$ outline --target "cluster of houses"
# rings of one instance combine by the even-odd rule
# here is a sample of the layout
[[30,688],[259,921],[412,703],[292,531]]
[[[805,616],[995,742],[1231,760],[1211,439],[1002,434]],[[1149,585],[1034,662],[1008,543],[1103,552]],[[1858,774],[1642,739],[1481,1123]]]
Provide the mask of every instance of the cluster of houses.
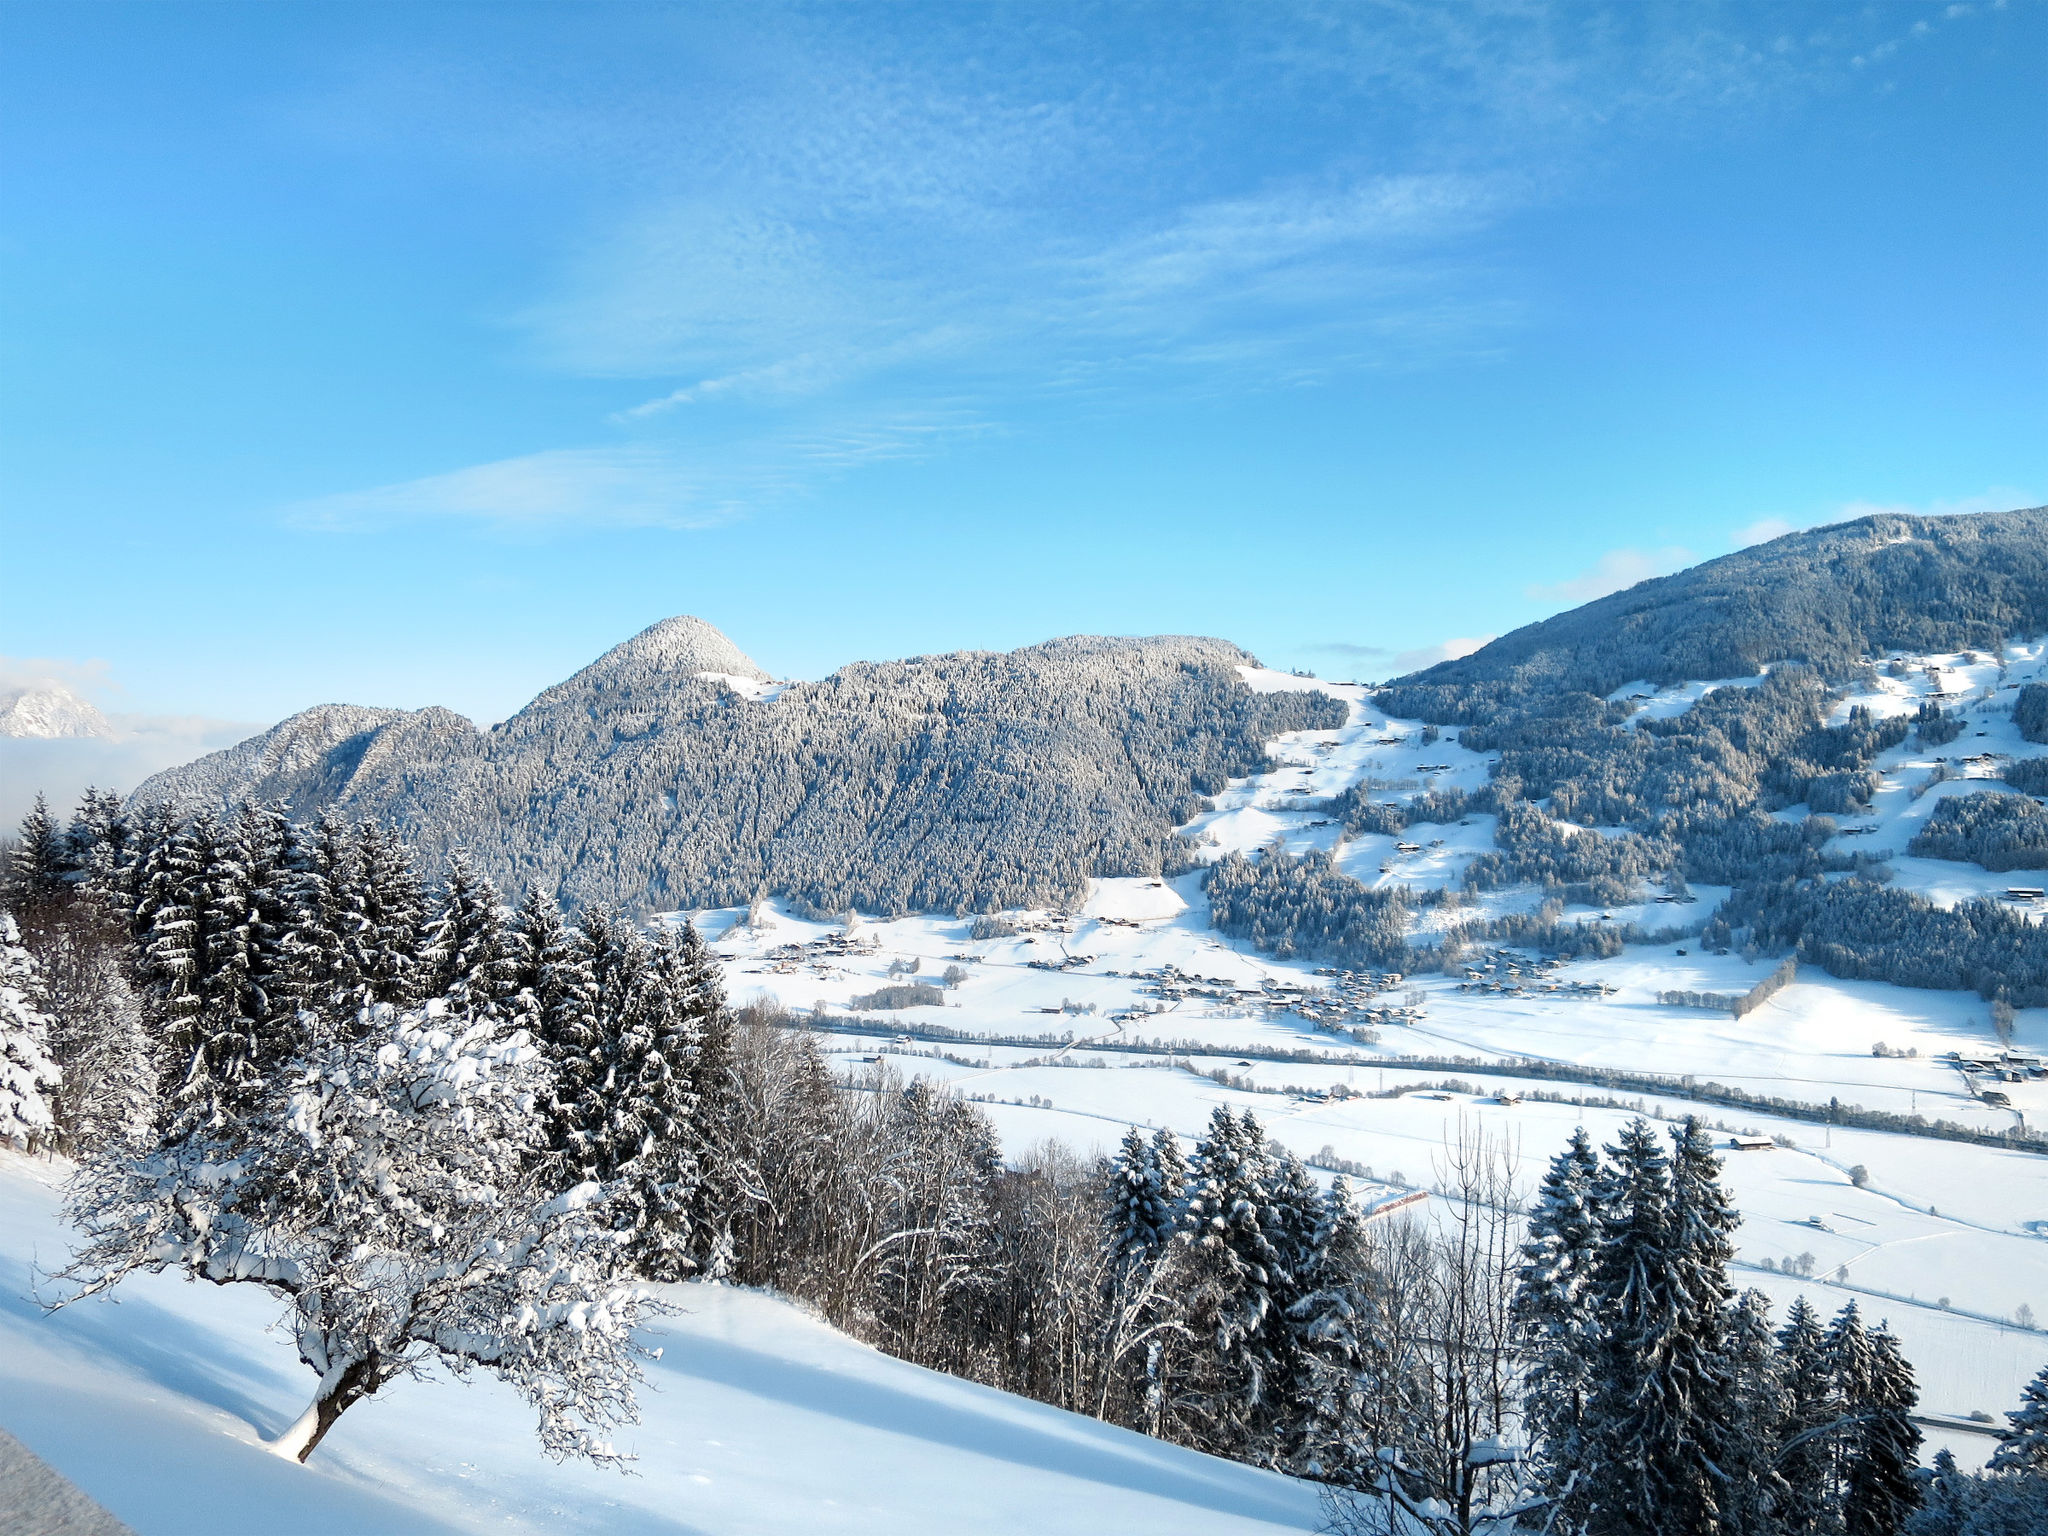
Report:
[[1604,997],[1612,995],[1616,988],[1599,982],[1557,980],[1551,975],[1565,963],[1553,957],[1532,957],[1508,950],[1492,950],[1464,963],[1457,990],[1511,997],[1547,996],[1568,997]]
[[[760,957],[762,964],[742,968],[747,973],[795,974],[806,970],[819,975],[832,975],[841,968],[831,963],[833,957],[864,957],[876,953],[880,944],[873,938],[840,932],[828,934],[803,943],[786,943],[775,947]],[[721,958],[737,958],[728,954]]]
[[2015,1083],[2048,1079],[2048,1059],[2037,1053],[1986,1046],[1973,1046],[1950,1051],[1944,1058],[1961,1073],[1968,1091],[1985,1102],[2002,1104],[2008,1102],[2005,1095],[1989,1088],[1988,1084],[2000,1082]]

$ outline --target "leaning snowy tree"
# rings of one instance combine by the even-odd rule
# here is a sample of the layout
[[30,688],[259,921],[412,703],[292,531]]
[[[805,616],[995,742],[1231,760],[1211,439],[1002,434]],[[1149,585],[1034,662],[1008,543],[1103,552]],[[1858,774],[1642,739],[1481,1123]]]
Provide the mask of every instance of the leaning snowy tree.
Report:
[[631,1329],[653,1303],[620,1276],[607,1187],[586,1182],[562,1192],[537,1158],[545,1068],[524,1036],[436,1001],[407,1013],[382,1004],[363,1011],[348,1035],[314,1044],[271,1077],[244,1120],[228,1131],[202,1126],[139,1152],[115,1146],[81,1170],[68,1201],[82,1244],[62,1278],[78,1287],[59,1306],[109,1288],[131,1273],[174,1270],[215,1283],[255,1283],[281,1296],[301,1359],[320,1376],[312,1405],[271,1447],[303,1462],[350,1404],[437,1361],[460,1378],[481,1367],[509,1382],[539,1411],[539,1436],[549,1454],[618,1463],[604,1431],[634,1418],[638,1360]]

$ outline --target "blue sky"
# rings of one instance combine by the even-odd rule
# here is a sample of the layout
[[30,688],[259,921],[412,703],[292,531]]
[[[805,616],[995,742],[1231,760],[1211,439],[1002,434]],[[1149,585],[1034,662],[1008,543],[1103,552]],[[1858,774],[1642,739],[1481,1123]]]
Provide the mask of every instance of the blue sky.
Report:
[[1947,511],[2048,502],[2048,9],[2042,4],[1234,4],[1230,5],[11,5],[0,60],[0,508],[7,569],[0,666],[89,682],[108,708],[265,722],[321,700],[450,707],[495,720],[631,631],[679,611],[711,619],[778,675],[815,676],[851,659],[1023,644],[1071,632],[1223,634],[1279,665],[1371,678],[1767,533],[1885,506]]

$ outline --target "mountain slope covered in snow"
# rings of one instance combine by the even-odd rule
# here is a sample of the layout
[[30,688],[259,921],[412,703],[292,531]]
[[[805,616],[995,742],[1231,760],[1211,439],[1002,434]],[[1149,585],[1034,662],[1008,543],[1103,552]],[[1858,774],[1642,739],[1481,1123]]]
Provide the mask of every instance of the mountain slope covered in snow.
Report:
[[187,805],[280,799],[301,818],[329,809],[395,824],[431,855],[462,845],[510,892],[540,883],[577,902],[605,900],[641,908],[787,897],[812,910],[972,910],[1078,897],[1090,875],[1135,875],[1187,867],[1171,829],[1200,810],[1201,797],[1260,765],[1264,741],[1284,731],[1341,722],[1344,706],[1321,693],[1254,693],[1237,672],[1252,659],[1231,644],[1197,637],[1069,638],[1010,653],[969,652],[849,666],[820,681],[777,684],[707,624],[675,618],[624,643],[488,732],[445,710],[376,711],[333,705],[299,715],[245,744],[145,782],[134,798]]

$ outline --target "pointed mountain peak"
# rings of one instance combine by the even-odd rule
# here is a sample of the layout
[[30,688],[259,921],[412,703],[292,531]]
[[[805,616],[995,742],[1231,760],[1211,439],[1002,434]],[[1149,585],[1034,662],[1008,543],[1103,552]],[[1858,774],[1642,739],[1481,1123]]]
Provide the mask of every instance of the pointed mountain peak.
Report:
[[593,664],[593,669],[620,669],[630,666],[666,672],[715,672],[767,682],[770,675],[711,624],[692,616],[681,615],[658,622],[606,653]]
[[686,614],[663,620],[607,651],[569,679],[542,693],[533,704],[550,701],[558,696],[590,687],[632,686],[654,678],[688,677],[702,673],[717,673],[765,683],[770,675],[712,625]]

